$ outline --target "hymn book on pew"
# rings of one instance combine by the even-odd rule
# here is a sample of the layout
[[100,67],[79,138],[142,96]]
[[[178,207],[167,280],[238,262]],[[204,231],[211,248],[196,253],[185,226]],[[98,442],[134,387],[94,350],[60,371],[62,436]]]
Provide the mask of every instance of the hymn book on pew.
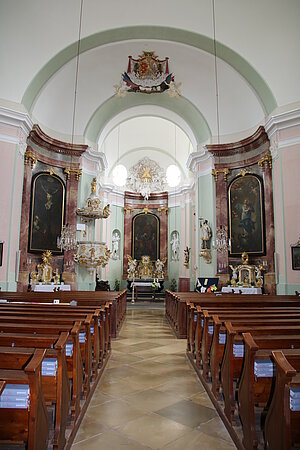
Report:
[[4,389],[0,397],[0,408],[7,408],[28,409],[29,407],[29,385],[25,384],[21,385],[22,384],[7,384]]

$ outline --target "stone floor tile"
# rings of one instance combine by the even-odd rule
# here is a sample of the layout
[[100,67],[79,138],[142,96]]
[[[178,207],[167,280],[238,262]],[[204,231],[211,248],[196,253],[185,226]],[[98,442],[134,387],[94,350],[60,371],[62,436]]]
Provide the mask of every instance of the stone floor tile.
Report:
[[155,414],[149,414],[132,421],[121,427],[120,431],[128,437],[137,441],[154,449],[161,448],[169,442],[184,434],[190,433],[191,429],[181,424],[163,417],[161,417]]
[[216,412],[209,398],[186,357],[186,341],[176,339],[165,318],[163,308],[157,305],[148,308],[134,305],[127,310],[127,318],[117,339],[112,341],[112,354],[91,401],[73,444],[72,450],[120,450],[194,450],[195,448],[229,450],[235,448],[228,433]]

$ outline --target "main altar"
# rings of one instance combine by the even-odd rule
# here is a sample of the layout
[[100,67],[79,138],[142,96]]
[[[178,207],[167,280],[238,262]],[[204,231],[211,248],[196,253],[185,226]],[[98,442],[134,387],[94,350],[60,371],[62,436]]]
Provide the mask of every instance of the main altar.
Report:
[[139,293],[144,293],[142,294],[151,293],[153,297],[156,292],[162,292],[164,285],[164,268],[166,261],[166,257],[162,260],[158,259],[153,263],[150,259],[150,255],[143,255],[140,262],[133,258],[129,255],[127,255],[128,261],[128,267],[127,271],[128,275],[127,282],[127,288],[131,293],[133,290],[133,299],[134,297],[134,292],[137,299]]

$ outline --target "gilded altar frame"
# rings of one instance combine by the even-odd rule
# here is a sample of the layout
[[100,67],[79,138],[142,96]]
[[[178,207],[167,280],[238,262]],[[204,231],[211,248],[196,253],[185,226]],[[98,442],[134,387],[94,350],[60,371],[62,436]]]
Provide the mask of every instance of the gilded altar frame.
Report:
[[257,174],[246,174],[238,176],[232,180],[228,188],[228,224],[229,222],[228,236],[230,240],[229,253],[230,256],[236,256],[240,255],[244,252],[255,255],[265,255],[265,221],[263,181]]

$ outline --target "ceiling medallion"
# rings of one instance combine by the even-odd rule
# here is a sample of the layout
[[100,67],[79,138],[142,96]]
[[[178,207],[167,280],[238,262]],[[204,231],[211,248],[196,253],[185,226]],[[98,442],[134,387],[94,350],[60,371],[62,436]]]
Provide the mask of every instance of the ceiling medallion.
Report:
[[162,192],[164,189],[166,181],[164,171],[155,161],[151,160],[147,157],[143,158],[137,164],[130,168],[129,173],[127,180],[127,186],[128,190],[139,193],[148,201],[151,192]]
[[143,51],[143,54],[136,59],[131,56],[129,56],[127,72],[123,72],[121,80],[119,84],[114,86],[116,95],[123,98],[127,92],[154,93],[160,93],[168,90],[170,97],[179,97],[181,94],[179,89],[182,83],[175,83],[175,78],[173,73],[169,71],[169,58],[167,57],[162,60],[157,57],[154,51]]

